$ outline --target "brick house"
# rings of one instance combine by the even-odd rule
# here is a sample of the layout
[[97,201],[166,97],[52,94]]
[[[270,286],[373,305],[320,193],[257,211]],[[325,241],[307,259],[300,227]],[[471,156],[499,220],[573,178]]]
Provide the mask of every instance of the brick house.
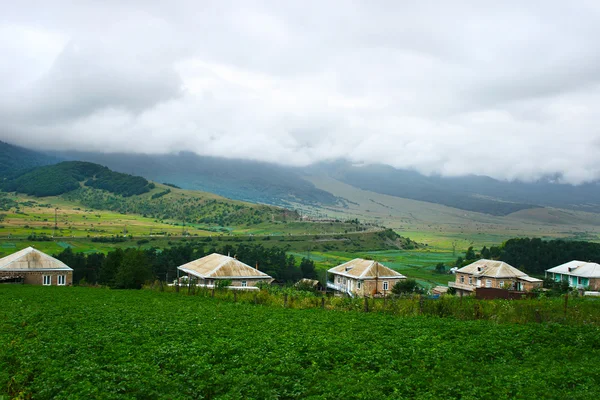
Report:
[[328,277],[327,287],[336,291],[354,296],[370,296],[389,293],[394,285],[401,280],[406,279],[406,277],[398,272],[387,267],[376,261],[357,258],[330,269],[327,271]]
[[212,288],[219,281],[230,280],[232,285],[228,287],[234,289],[257,290],[256,286],[260,281],[269,284],[273,281],[272,277],[232,257],[222,255],[217,253],[214,253],[182,265],[177,268],[178,272],[186,273],[188,278],[194,278],[198,281],[197,285]]
[[62,262],[46,254],[31,247],[29,247],[0,259],[0,282],[24,283],[27,284],[49,286],[68,286],[72,285],[73,275],[73,270]]
[[600,264],[596,263],[578,261],[574,260],[546,270],[546,277],[551,277],[555,282],[567,281],[570,287],[581,289],[588,288],[591,290],[600,290]]
[[456,289],[457,294],[462,295],[472,295],[477,288],[495,288],[510,289],[520,291],[528,291],[542,286],[542,280],[534,278],[504,262],[500,261],[482,259],[459,269],[455,273],[455,282],[449,282],[448,286]]

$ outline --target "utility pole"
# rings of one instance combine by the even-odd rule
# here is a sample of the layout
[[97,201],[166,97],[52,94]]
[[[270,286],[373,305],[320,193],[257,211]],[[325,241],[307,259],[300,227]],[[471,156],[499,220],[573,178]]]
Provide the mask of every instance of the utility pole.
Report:
[[57,225],[57,212],[58,208],[55,208],[55,220],[53,237],[56,237]]

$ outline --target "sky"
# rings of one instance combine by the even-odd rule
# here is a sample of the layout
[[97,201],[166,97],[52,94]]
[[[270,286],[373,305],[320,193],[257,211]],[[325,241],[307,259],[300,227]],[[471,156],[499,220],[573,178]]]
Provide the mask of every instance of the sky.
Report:
[[578,184],[600,179],[600,3],[596,1],[398,1],[371,0],[233,1],[115,1],[22,1],[3,4],[0,20],[0,140],[36,149],[158,153],[189,151],[204,155],[257,160],[297,166],[342,159],[358,164],[381,163],[449,177],[477,173],[500,179],[530,181],[553,175],[563,182]]

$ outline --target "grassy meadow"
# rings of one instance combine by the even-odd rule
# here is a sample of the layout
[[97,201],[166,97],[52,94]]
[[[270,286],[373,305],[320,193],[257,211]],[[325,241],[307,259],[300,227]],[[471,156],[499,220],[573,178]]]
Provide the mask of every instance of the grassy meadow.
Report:
[[398,317],[380,313],[345,312],[314,309],[300,310],[227,301],[214,298],[148,291],[126,291],[77,287],[35,287],[6,285],[0,289],[0,395],[8,398],[69,399],[87,398],[120,399],[142,398],[147,399],[266,399],[297,398],[320,399],[356,398],[473,399],[550,398],[590,399],[600,396],[598,326],[549,324],[515,324],[420,316]]

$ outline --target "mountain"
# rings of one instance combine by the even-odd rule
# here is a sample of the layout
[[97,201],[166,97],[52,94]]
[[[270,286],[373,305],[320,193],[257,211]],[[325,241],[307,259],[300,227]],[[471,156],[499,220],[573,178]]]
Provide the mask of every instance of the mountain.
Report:
[[436,203],[459,209],[497,215],[505,215],[529,208],[544,207],[552,207],[600,213],[600,183],[590,183],[579,185],[560,184],[545,180],[528,183],[501,181],[484,176],[473,175],[457,177],[425,176],[415,171],[401,170],[383,165],[353,166],[347,163],[322,165],[315,169],[326,173],[338,180],[358,188],[392,196]]
[[317,187],[311,182],[313,177],[325,177],[334,179],[357,188],[391,196],[439,204],[458,209],[499,216],[538,207],[551,207],[600,213],[600,184],[592,183],[577,186],[554,183],[548,180],[530,183],[501,181],[484,176],[445,177],[437,176],[426,176],[414,171],[397,169],[384,165],[356,166],[344,161],[316,164],[302,169],[254,161],[201,156],[185,152],[174,154],[153,155],[141,154],[112,154],[81,152],[64,152],[53,154],[62,158],[85,160],[105,165],[117,171],[141,175],[155,181],[173,183],[183,188],[207,191],[231,198],[247,201],[286,206],[296,203],[320,207],[344,205],[344,199],[329,192],[326,187]]
[[60,161],[59,157],[52,156],[13,145],[0,141],[0,176],[4,176],[19,171],[29,169],[34,167],[52,164]]
[[200,156],[187,152],[159,155],[116,153],[62,152],[55,155],[72,160],[83,160],[105,165],[116,171],[142,176],[157,182],[167,182],[185,189],[206,191],[233,199],[284,206],[294,203],[300,203],[314,205],[334,205],[339,200],[329,192],[317,188],[302,177],[303,170],[255,161]]

